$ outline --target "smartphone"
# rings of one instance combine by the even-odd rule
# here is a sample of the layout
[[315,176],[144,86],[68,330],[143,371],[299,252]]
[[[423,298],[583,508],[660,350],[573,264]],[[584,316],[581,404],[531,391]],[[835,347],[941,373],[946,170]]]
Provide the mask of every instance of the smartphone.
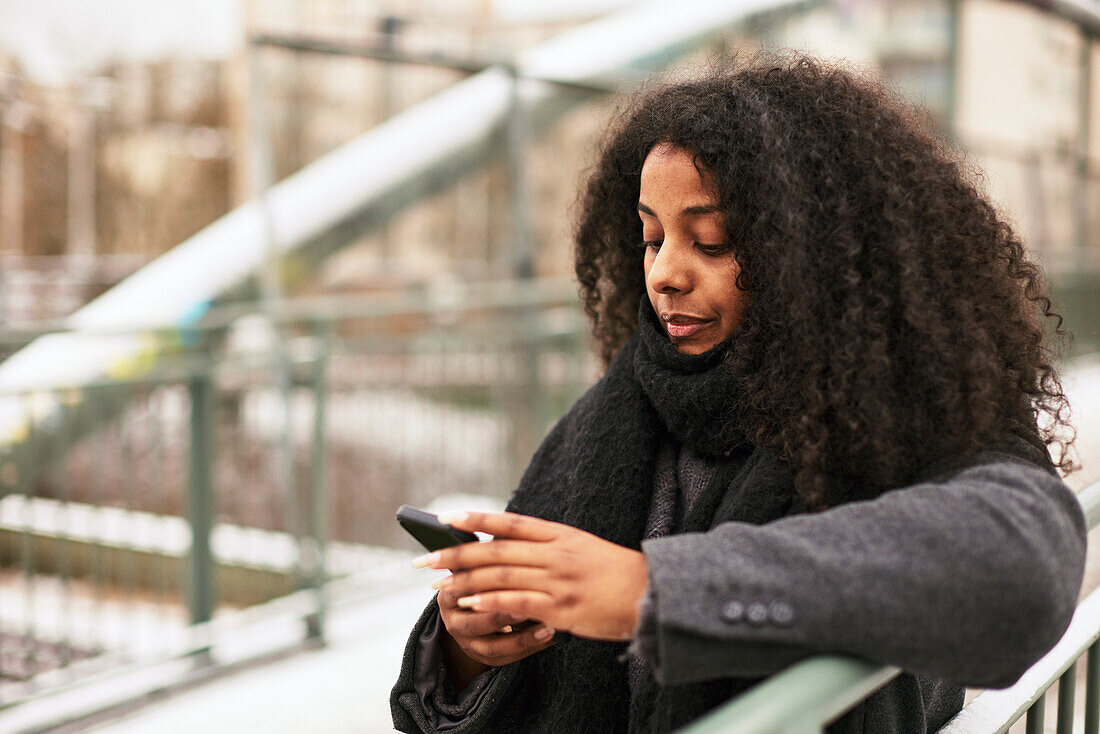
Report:
[[403,505],[397,510],[396,517],[398,522],[429,551],[434,551],[463,543],[478,541],[478,537],[472,533],[462,531],[440,522],[436,515],[407,505]]

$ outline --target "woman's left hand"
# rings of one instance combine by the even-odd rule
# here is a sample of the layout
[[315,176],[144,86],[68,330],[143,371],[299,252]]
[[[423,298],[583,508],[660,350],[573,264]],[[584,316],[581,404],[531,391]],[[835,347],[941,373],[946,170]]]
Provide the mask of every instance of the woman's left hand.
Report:
[[647,585],[647,565],[644,555],[570,526],[512,513],[463,512],[440,515],[440,520],[464,531],[489,533],[495,538],[488,542],[463,544],[417,558],[417,566],[452,570],[452,575],[436,585],[460,597],[458,605],[480,612],[498,612],[541,621],[553,628],[582,637],[603,640],[629,640],[637,624],[638,605]]

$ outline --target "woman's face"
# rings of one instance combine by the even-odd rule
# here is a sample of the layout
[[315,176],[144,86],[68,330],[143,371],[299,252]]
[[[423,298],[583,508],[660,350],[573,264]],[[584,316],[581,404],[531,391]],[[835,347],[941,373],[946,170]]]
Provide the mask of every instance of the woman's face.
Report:
[[644,269],[648,298],[677,351],[689,354],[703,353],[733,334],[739,326],[748,295],[737,288],[736,278],[740,270],[725,234],[717,193],[710,175],[696,168],[691,153],[667,143],[654,147],[647,156],[641,172],[638,212],[642,221],[645,246]]

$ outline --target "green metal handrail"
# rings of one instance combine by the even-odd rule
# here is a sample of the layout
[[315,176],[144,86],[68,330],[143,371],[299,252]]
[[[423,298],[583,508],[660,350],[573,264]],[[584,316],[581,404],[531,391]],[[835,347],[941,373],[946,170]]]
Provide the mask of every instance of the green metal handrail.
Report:
[[[747,692],[678,731],[685,734],[819,734],[831,722],[882,687],[900,673],[899,669],[836,656],[821,656],[798,663],[755,686]],[[1072,724],[1075,662],[1088,651],[1086,734],[1096,734],[1100,721],[1097,712],[1100,687],[1100,613],[1100,594],[1098,590],[1079,606],[1081,621],[1073,624],[1061,643],[1029,670],[1017,685],[1031,686],[1031,690],[1016,694],[1024,701],[1001,717],[973,716],[973,724],[986,726],[961,726],[956,731],[971,734],[997,734],[1005,731],[1027,711],[1029,733],[1043,731],[1044,694],[1055,682],[1059,683],[1058,732],[1069,732]],[[1077,494],[1090,530],[1100,524],[1100,482],[1096,482]],[[1031,671],[1046,670],[1036,682]],[[958,717],[968,714],[965,708]]]
[[841,657],[828,656],[815,658],[798,664],[756,686],[719,709],[680,730],[681,734],[700,734],[735,731],[739,734],[805,734],[822,731],[823,726],[866,698],[899,674],[899,668],[880,666]]
[[113,327],[78,328],[68,319],[0,324],[0,346],[16,346],[28,343],[39,337],[63,334],[77,334],[88,337],[131,336],[143,334],[158,335],[168,338],[209,332],[220,333],[242,317],[258,314],[275,324],[284,325],[344,322],[359,319],[374,319],[420,317],[429,318],[440,315],[477,311],[513,311],[517,309],[559,305],[577,308],[577,286],[572,280],[561,278],[539,278],[527,280],[513,279],[451,284],[434,288],[427,284],[396,295],[385,293],[370,295],[324,295],[299,297],[282,301],[265,308],[254,302],[217,304],[187,323],[127,324]]

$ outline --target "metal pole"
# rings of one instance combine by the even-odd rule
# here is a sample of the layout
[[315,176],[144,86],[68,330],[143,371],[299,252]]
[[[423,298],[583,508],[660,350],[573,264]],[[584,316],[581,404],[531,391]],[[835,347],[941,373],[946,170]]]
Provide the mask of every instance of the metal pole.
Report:
[[[24,675],[37,668],[38,651],[36,601],[37,578],[36,559],[36,549],[32,531],[32,506],[31,501],[35,495],[36,487],[30,473],[24,470],[19,472],[19,491],[27,501],[24,512],[25,525],[21,537],[21,551],[20,560],[24,593],[24,606],[25,618],[28,623],[23,633],[22,664]],[[41,441],[38,435],[38,426],[32,424],[25,439],[29,448],[28,458],[31,462],[36,460]],[[37,397],[34,392],[20,396],[24,400],[34,401]]]
[[[530,139],[527,116],[520,94],[521,78],[512,66],[511,108],[506,127],[506,154],[509,176],[512,234],[511,267],[514,277],[528,280],[534,276],[534,241],[526,158]],[[514,425],[514,470],[526,465],[539,437],[542,390],[539,385],[539,319],[535,308],[522,308],[520,316],[522,333],[527,339],[521,339],[520,371],[516,405],[518,413]]]
[[73,90],[73,107],[69,133],[68,168],[67,253],[72,260],[89,260],[95,253],[95,182],[94,111],[90,109],[92,101],[85,82],[77,82]]
[[1059,680],[1058,690],[1056,734],[1072,734],[1073,728],[1075,690],[1076,686],[1076,660],[1063,674]]
[[280,272],[281,258],[269,200],[269,191],[274,177],[273,151],[259,47],[253,46],[250,50],[250,108],[252,188],[260,212],[267,252],[260,280],[261,307],[268,315],[276,334],[271,356],[271,371],[276,388],[281,398],[281,424],[278,429],[272,460],[274,489],[282,498],[285,530],[298,540],[300,554],[303,535],[300,521],[299,502],[294,473],[294,450],[291,420],[291,394],[292,382],[291,367],[275,315],[283,296],[283,286]]
[[[258,33],[251,38],[251,43],[256,46],[272,46],[305,53],[359,57],[405,64],[447,69],[468,74],[475,74],[493,66],[508,66],[509,62],[505,58],[490,57],[482,58],[462,57],[435,52],[424,53],[397,49],[378,33],[378,40],[368,44],[320,40],[297,36],[284,36]],[[627,85],[644,82],[644,74],[629,75],[617,73],[605,74],[582,81],[563,80],[546,77],[527,77],[552,85],[594,95],[603,95],[619,91]]]
[[327,603],[325,553],[329,535],[329,519],[330,515],[326,432],[325,428],[327,392],[328,332],[326,324],[319,322],[315,327],[315,342],[317,351],[313,365],[312,383],[314,408],[311,459],[311,530],[308,542],[309,553],[303,560],[303,573],[309,584],[315,591],[318,605],[317,612],[307,618],[307,634],[311,637],[323,637]]
[[1074,204],[1074,215],[1077,270],[1079,274],[1084,272],[1088,265],[1089,234],[1088,229],[1089,208],[1088,203],[1091,112],[1091,62],[1092,36],[1082,28],[1081,35],[1081,50],[1079,60],[1078,108],[1079,118],[1076,169],[1076,185]]
[[530,140],[527,117],[520,94],[519,87],[522,81],[512,66],[511,107],[506,129],[507,159],[509,175],[513,249],[512,255],[513,259],[512,268],[515,277],[523,279],[534,277],[534,249],[529,186],[526,167],[526,156]]
[[1091,644],[1087,654],[1086,673],[1086,696],[1084,730],[1085,734],[1100,734],[1100,642]]
[[1045,699],[1046,691],[1044,691],[1031,707],[1028,709],[1026,717],[1026,734],[1045,734]]
[[960,48],[962,28],[962,0],[947,0],[949,17],[948,28],[947,71],[947,97],[945,101],[944,120],[944,126],[947,134],[953,138],[957,138],[957,120],[959,76],[960,70]]
[[[215,603],[214,562],[210,543],[214,514],[214,496],[213,475],[216,425],[214,418],[214,387],[211,373],[207,371],[190,378],[189,385],[191,402],[190,445],[190,480],[189,515],[192,533],[188,595],[193,625],[212,620]],[[209,652],[208,647],[199,653],[204,662],[208,662]]]
[[[379,59],[381,66],[379,70],[380,80],[378,96],[379,104],[378,124],[385,121],[399,109],[397,98],[397,81],[390,57],[396,52],[396,38],[403,21],[395,16],[385,16],[380,22],[382,58]],[[379,236],[383,266],[388,269],[393,266],[392,260],[395,249],[393,239],[393,232],[388,222],[381,224]]]
[[249,54],[249,81],[250,103],[249,115],[250,131],[250,165],[252,194],[258,203],[262,220],[263,234],[266,245],[266,257],[260,279],[261,297],[265,304],[276,304],[281,295],[281,284],[279,270],[279,250],[268,200],[268,191],[273,183],[274,169],[272,158],[272,143],[260,57],[261,52],[258,47],[251,47]]

